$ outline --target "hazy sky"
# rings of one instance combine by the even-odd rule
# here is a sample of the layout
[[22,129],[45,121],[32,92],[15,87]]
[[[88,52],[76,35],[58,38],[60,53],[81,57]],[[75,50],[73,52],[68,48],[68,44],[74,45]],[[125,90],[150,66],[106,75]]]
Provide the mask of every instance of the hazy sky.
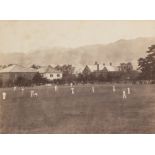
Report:
[[92,44],[102,44],[106,43],[113,42],[120,39],[130,39],[140,37],[155,37],[155,21],[0,21],[0,52],[28,52],[33,50],[50,48],[55,46],[74,47]]

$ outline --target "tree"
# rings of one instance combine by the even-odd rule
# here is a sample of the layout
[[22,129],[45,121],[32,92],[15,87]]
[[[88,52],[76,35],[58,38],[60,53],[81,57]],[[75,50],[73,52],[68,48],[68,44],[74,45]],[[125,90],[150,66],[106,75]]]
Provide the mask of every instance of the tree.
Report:
[[14,83],[15,85],[20,86],[31,86],[32,82],[32,81],[21,76],[19,78],[18,76]]
[[14,64],[9,64],[8,67],[13,65]]
[[47,83],[47,79],[43,78],[40,74],[41,73],[36,73],[32,80],[33,84],[39,85],[39,84],[43,83]]
[[74,81],[75,77],[73,74],[74,70],[74,67],[71,65],[65,65],[61,66],[62,67],[58,66],[57,65],[57,70],[59,68],[60,72],[61,70],[63,74],[63,80],[66,82],[70,82]]
[[35,69],[39,69],[41,66],[33,64],[31,67],[31,68]]
[[147,80],[151,80],[155,79],[155,45],[152,45],[152,46],[148,48],[147,55],[145,58],[139,58],[138,63],[139,68],[137,69],[141,70],[140,78],[143,79]]

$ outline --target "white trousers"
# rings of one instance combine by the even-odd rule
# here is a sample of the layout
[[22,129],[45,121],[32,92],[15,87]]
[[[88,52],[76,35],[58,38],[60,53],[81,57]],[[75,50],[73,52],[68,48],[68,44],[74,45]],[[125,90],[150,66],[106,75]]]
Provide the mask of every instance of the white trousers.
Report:
[[126,99],[127,97],[125,91],[123,91],[123,99]]
[[3,92],[2,95],[2,99],[5,100],[6,98],[6,92]]

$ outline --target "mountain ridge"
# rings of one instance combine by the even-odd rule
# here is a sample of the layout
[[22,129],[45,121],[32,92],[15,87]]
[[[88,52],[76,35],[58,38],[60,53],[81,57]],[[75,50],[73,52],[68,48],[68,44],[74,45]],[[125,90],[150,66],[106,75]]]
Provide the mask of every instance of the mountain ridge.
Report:
[[134,66],[137,66],[137,62],[138,58],[143,57],[144,57],[149,46],[150,46],[155,43],[155,37],[139,37],[141,38],[132,39],[126,40],[128,39],[121,39],[117,41],[111,43],[105,44],[98,44],[82,46],[74,48],[58,47],[54,47],[50,49],[45,49],[37,50],[25,53],[1,53],[0,62],[0,64],[9,64],[14,63],[28,66],[34,64],[42,65],[55,64],[74,64],[74,65],[78,64],[83,65],[90,64],[94,64],[95,61],[98,61],[100,63],[107,63],[111,62],[115,65],[119,65],[119,63],[124,62],[132,62]]

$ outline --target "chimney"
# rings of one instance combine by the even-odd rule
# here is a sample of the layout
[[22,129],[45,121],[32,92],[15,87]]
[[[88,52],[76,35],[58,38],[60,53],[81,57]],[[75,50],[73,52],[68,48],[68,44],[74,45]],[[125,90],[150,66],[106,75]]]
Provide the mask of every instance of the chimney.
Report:
[[97,61],[96,60],[95,64],[97,67],[97,71],[99,71],[99,65]]

